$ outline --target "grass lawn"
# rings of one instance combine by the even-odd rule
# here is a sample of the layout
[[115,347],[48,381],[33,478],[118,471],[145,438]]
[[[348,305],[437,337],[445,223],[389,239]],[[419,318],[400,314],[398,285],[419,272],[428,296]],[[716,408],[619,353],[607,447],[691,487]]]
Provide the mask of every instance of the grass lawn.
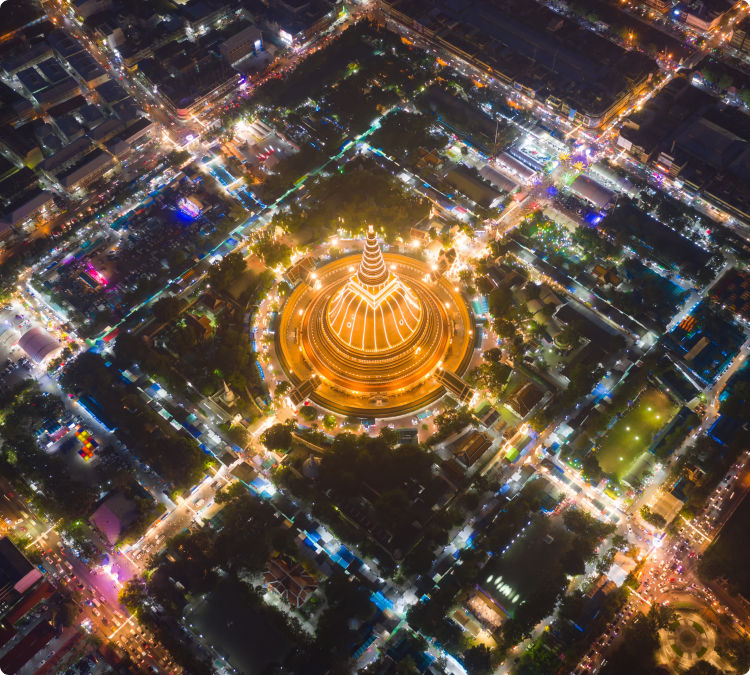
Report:
[[600,466],[604,471],[615,475],[618,481],[624,476],[634,462],[651,444],[655,436],[676,413],[679,409],[663,393],[648,389],[635,406],[610,429],[596,453]]
[[698,659],[702,658],[706,653],[707,652],[707,648],[706,647],[702,647],[697,653],[696,655]]
[[705,634],[705,630],[703,628],[699,623],[695,622],[693,622],[693,628],[699,632],[701,634]]
[[678,656],[682,657],[684,654],[683,650],[682,650],[678,647],[676,645],[672,645],[672,648]]

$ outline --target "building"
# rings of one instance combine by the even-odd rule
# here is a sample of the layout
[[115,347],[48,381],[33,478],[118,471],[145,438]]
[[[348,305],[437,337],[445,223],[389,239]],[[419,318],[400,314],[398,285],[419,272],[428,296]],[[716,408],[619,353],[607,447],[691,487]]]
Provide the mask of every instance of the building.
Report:
[[12,607],[42,580],[42,574],[23,554],[8,537],[3,537],[0,541],[0,616],[4,616]]
[[65,80],[36,94],[35,98],[39,106],[43,111],[47,111],[58,104],[81,94],[80,86],[71,76]]
[[74,113],[88,105],[88,103],[82,95],[78,95],[50,108],[45,112],[52,118],[56,118],[73,113]]
[[265,585],[277,593],[291,606],[296,609],[301,608],[318,588],[317,582],[304,568],[301,564],[293,562],[290,558],[279,554],[270,559],[267,564],[267,571],[264,575]]
[[111,117],[98,126],[89,133],[90,140],[98,144],[103,144],[115,137],[126,129],[126,124],[117,118],[115,117]]
[[570,186],[570,191],[579,196],[599,208],[603,208],[611,204],[614,200],[615,196],[615,192],[606,188],[589,177],[584,175],[579,175]]
[[480,176],[486,181],[502,192],[511,193],[519,188],[519,184],[512,180],[493,168],[489,165],[485,165],[479,172]]
[[223,20],[229,17],[233,10],[232,3],[227,0],[192,0],[179,7],[179,13],[186,27],[190,32],[200,34],[205,32],[213,26]]
[[594,163],[591,167],[591,172],[597,177],[609,182],[616,186],[618,190],[627,194],[632,194],[634,191],[634,186],[628,179],[618,174],[605,160]]
[[298,408],[304,404],[309,397],[320,385],[320,377],[314,374],[312,377],[302,382],[289,392],[287,396],[287,402],[290,407]]
[[465,436],[458,448],[453,451],[453,457],[467,469],[474,465],[492,445],[492,439],[484,433],[473,431]]
[[479,2],[466,9],[444,5],[438,11],[431,4],[412,0],[380,0],[384,15],[516,90],[521,95],[544,106],[551,112],[586,128],[599,128],[607,124],[638,98],[658,71],[657,63],[645,54],[623,48],[543,6],[509,0],[501,4]]
[[79,81],[89,89],[93,89],[102,84],[110,79],[108,74],[100,64],[87,52],[83,52],[70,57],[69,64],[74,71]]
[[649,7],[663,14],[670,10],[673,4],[667,0],[644,0],[644,4]]
[[4,148],[16,161],[23,164],[30,169],[39,164],[44,158],[38,143],[34,135],[34,130],[31,124],[29,123],[15,127],[10,124],[6,124],[0,127],[0,147]]
[[116,49],[125,42],[125,36],[120,25],[113,19],[108,19],[100,24],[95,28],[95,32],[98,37],[106,42],[107,46],[112,50]]
[[113,80],[109,80],[95,87],[95,93],[101,101],[111,109],[116,103],[125,100],[129,97],[126,91],[120,84]]
[[[444,394],[443,385],[432,377],[440,363],[445,372],[464,373],[473,350],[473,337],[467,329],[470,319],[466,306],[451,284],[425,282],[431,271],[429,264],[392,254],[386,259],[379,246],[374,229],[370,227],[361,259],[343,258],[329,263],[318,270],[315,285],[297,284],[286,303],[274,331],[277,358],[293,384],[318,374],[322,383],[310,396],[310,400],[330,410],[358,416],[387,417],[419,409]],[[451,334],[453,341],[451,354],[446,353]],[[419,387],[417,397],[407,392]]]
[[219,45],[219,51],[223,59],[230,65],[235,63],[250,54],[255,54],[261,51],[263,47],[262,34],[261,30],[254,25],[250,25],[237,33]]
[[101,177],[105,173],[115,165],[115,159],[108,153],[101,150],[97,150],[86,157],[77,164],[57,176],[57,181],[68,194],[72,194]]
[[526,419],[534,410],[544,397],[544,393],[534,385],[530,380],[517,386],[515,390],[511,393],[506,402],[506,406],[509,408],[522,419]]
[[170,113],[182,120],[187,120],[194,114],[201,112],[205,107],[234,89],[239,83],[242,76],[222,60],[214,59],[198,71],[195,61],[189,69],[180,71],[177,75],[152,58],[139,65],[142,76],[149,86],[156,91]]
[[502,194],[495,189],[490,183],[484,181],[478,177],[468,168],[462,165],[460,165],[449,171],[445,178],[446,182],[454,187],[477,204],[486,208],[491,208],[499,202],[502,198]]
[[7,205],[17,200],[23,196],[28,197],[29,193],[39,186],[39,178],[36,173],[27,167],[23,167],[22,169],[13,171],[8,171],[6,176],[0,182],[0,203]]
[[[264,30],[270,33],[287,46],[292,47],[302,45],[331,25],[336,17],[336,12],[327,8],[311,8],[303,14],[290,14],[280,9],[271,9],[263,15],[261,24]],[[304,3],[308,8],[310,3]]]
[[185,325],[193,330],[196,338],[198,342],[203,342],[211,337],[214,330],[210,320],[206,315],[200,316],[190,313],[185,314]]
[[84,125],[88,131],[94,129],[105,121],[105,117],[96,105],[92,104],[88,104],[79,111],[80,118],[82,119]]
[[18,342],[18,346],[37,364],[43,364],[63,350],[59,341],[41,328],[37,327],[25,332]]
[[116,137],[132,146],[142,138],[156,128],[156,124],[149,119],[144,117],[139,119],[135,122],[127,127],[117,135]]
[[57,153],[47,158],[41,163],[40,168],[51,177],[53,177],[71,167],[88,154],[96,150],[96,147],[89,137],[83,137],[67,146]]
[[461,404],[468,404],[473,397],[475,392],[464,380],[454,373],[438,368],[435,374],[436,380],[445,387],[448,392]]
[[113,0],[72,0],[71,4],[77,16],[84,21],[94,15],[110,9],[113,7]]
[[19,226],[28,221],[34,219],[53,206],[54,200],[52,193],[36,188],[36,189],[22,196],[5,207],[3,211],[4,215],[0,219],[0,238],[4,238],[10,235],[11,231],[10,228]]
[[43,41],[33,47],[23,52],[11,59],[2,63],[2,68],[7,77],[12,77],[20,71],[42,62],[52,57],[54,53],[52,46],[47,41]]
[[73,55],[85,51],[80,42],[66,29],[57,29],[48,36],[48,41],[60,59],[65,62]]
[[46,88],[50,85],[40,73],[35,67],[29,67],[17,73],[17,77],[20,83],[22,84],[25,95],[32,96]]
[[499,167],[512,174],[515,174],[522,182],[528,182],[533,179],[537,172],[524,164],[517,159],[506,152],[502,152],[497,156],[495,160]]
[[730,43],[736,49],[747,53],[750,52],[750,17],[745,17],[734,27],[732,37]]
[[700,34],[713,32],[718,27],[726,13],[736,4],[731,0],[694,0],[678,3],[672,12],[671,17],[673,21],[680,23]]
[[286,270],[284,275],[291,285],[294,286],[301,281],[310,285],[314,285],[314,280],[313,276],[316,266],[315,259],[310,256],[306,256]]
[[58,84],[67,78],[68,74],[64,67],[54,58],[48,58],[37,65],[37,68],[48,82],[52,84]]

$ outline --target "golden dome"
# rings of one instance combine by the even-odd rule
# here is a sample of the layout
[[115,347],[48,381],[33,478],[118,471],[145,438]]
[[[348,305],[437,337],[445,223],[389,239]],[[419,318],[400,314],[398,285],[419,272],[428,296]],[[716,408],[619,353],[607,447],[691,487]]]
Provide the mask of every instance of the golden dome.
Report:
[[429,375],[436,366],[445,350],[450,337],[446,313],[439,300],[425,284],[422,276],[415,277],[412,263],[406,263],[402,274],[387,268],[373,229],[370,225],[363,254],[357,270],[332,278],[323,271],[319,276],[320,286],[316,288],[306,307],[299,337],[305,357],[317,372],[336,386],[357,392],[385,392],[415,383]]
[[396,349],[402,349],[410,343],[423,325],[424,311],[420,298],[394,274],[387,270],[373,230],[370,226],[363,256],[358,272],[338,291],[331,298],[327,306],[326,318],[329,329],[335,340],[350,350],[362,353],[384,354]]

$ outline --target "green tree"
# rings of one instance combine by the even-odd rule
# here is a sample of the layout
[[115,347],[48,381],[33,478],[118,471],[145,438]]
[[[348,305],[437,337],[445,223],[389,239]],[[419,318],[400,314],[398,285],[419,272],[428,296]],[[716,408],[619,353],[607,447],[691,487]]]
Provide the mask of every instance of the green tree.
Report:
[[196,346],[197,342],[195,332],[191,326],[178,326],[171,335],[169,342],[170,347],[181,356],[185,354],[191,349]]
[[207,279],[211,285],[220,289],[224,288],[243,272],[246,270],[246,262],[241,251],[235,251],[227,255],[219,261],[214,263],[209,269]]
[[667,523],[663,516],[652,512],[649,506],[645,505],[640,509],[640,514],[643,520],[657,528],[662,529],[667,525]]
[[214,501],[218,504],[225,504],[236,498],[243,496],[247,494],[247,489],[243,483],[239,481],[234,482],[227,486],[224,486],[215,493]]
[[274,397],[278,398],[283,396],[292,389],[292,385],[287,381],[281,381],[276,387],[274,391]]
[[137,614],[142,610],[147,597],[146,583],[142,577],[136,576],[126,582],[121,589],[118,598],[119,603],[126,607],[132,614]]
[[561,557],[560,561],[563,571],[569,576],[576,576],[584,574],[586,561],[581,550],[576,547],[574,547],[567,550]]
[[731,665],[737,675],[743,675],[750,670],[750,638],[745,636],[735,638],[731,638],[727,640],[721,645],[716,648],[717,653],[726,661]]
[[484,644],[480,644],[471,647],[464,652],[464,665],[469,675],[488,675],[493,672],[492,654],[492,650]]
[[292,441],[292,432],[296,427],[295,420],[291,419],[283,423],[277,423],[268,428],[261,436],[261,441],[266,448],[270,450],[286,450],[290,448]]
[[167,160],[171,166],[175,168],[183,166],[191,157],[190,151],[185,150],[174,150],[167,155]]
[[291,262],[291,250],[286,244],[270,239],[259,241],[253,248],[254,252],[263,260],[267,267],[272,268],[279,266],[279,265],[285,268],[290,266]]
[[305,405],[300,408],[298,413],[300,417],[309,422],[315,420],[319,415],[318,409],[313,406]]
[[152,313],[157,320],[163,323],[169,322],[175,319],[178,315],[181,307],[181,303],[179,299],[173,296],[163,296],[154,303],[151,309]]
[[734,80],[732,76],[724,72],[719,79],[717,87],[722,91],[723,91],[732,86]]
[[59,608],[58,616],[63,626],[67,628],[73,626],[78,615],[77,606],[72,602],[63,602]]

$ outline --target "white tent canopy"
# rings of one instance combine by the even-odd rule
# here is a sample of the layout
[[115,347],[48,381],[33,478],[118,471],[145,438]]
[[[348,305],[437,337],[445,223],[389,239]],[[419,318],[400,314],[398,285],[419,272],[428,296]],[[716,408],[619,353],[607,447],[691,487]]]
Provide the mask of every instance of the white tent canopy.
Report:
[[24,350],[31,360],[36,363],[40,363],[62,350],[62,345],[51,335],[38,326],[26,332],[21,338],[18,343],[19,347]]

